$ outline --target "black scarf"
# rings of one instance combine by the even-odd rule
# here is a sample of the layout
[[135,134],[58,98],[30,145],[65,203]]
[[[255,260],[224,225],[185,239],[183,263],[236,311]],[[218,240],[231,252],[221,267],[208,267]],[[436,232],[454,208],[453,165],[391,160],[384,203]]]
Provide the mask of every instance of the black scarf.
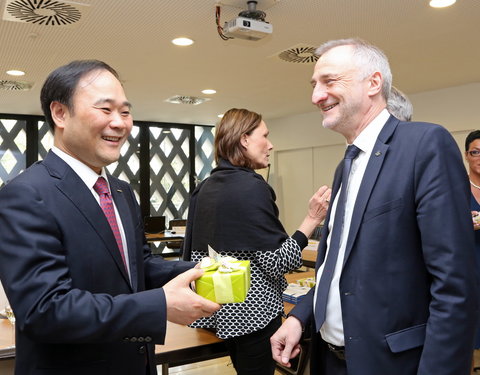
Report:
[[212,170],[211,175],[196,188],[191,197],[188,218],[187,229],[184,244],[184,259],[190,260],[192,250],[206,251],[209,244],[215,251],[265,251],[278,249],[288,236],[278,218],[278,209],[275,203],[276,196],[273,190],[265,181],[262,176],[250,169],[233,165],[227,161],[221,159],[218,167]]

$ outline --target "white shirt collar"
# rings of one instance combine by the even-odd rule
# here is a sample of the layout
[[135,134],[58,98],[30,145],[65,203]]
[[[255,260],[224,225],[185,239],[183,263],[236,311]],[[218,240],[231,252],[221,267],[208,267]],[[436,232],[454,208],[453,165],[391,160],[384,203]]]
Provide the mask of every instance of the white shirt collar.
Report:
[[386,109],[383,109],[362,131],[357,137],[354,141],[353,144],[359,148],[368,155],[370,155],[373,149],[379,134],[383,128],[388,119],[390,115]]
[[[75,158],[56,147],[54,145],[51,150],[53,152],[69,165],[74,171],[82,180],[86,184],[89,189],[93,189],[93,187],[99,177],[99,175],[84,163]],[[104,177],[108,185],[108,179],[104,168],[102,168],[101,176]]]

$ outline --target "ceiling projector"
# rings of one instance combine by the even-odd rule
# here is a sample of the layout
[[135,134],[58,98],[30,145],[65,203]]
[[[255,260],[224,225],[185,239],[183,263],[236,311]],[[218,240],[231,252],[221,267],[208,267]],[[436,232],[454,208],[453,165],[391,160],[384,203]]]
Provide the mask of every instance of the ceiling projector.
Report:
[[224,24],[223,31],[227,37],[238,38],[252,40],[259,40],[272,33],[273,29],[272,25],[266,22],[261,21],[250,18],[238,17]]

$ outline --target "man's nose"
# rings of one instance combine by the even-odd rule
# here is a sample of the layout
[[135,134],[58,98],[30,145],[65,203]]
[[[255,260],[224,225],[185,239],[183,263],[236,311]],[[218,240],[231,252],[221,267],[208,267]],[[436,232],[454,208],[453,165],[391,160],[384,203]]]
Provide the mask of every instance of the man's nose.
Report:
[[322,85],[317,85],[313,88],[312,97],[312,103],[315,105],[317,105],[322,102],[325,101],[328,95],[325,89]]

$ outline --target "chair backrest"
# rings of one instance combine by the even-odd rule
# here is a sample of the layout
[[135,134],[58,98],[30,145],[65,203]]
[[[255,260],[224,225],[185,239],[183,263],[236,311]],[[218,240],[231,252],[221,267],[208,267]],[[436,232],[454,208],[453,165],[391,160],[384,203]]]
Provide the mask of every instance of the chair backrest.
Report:
[[321,237],[321,232],[323,228],[323,225],[318,225],[314,230],[310,238],[311,239],[319,241]]
[[169,229],[172,230],[174,226],[175,227],[186,227],[187,221],[186,219],[171,219],[169,222]]
[[165,216],[148,216],[144,218],[144,229],[146,233],[157,233],[165,231],[166,227],[165,220]]

